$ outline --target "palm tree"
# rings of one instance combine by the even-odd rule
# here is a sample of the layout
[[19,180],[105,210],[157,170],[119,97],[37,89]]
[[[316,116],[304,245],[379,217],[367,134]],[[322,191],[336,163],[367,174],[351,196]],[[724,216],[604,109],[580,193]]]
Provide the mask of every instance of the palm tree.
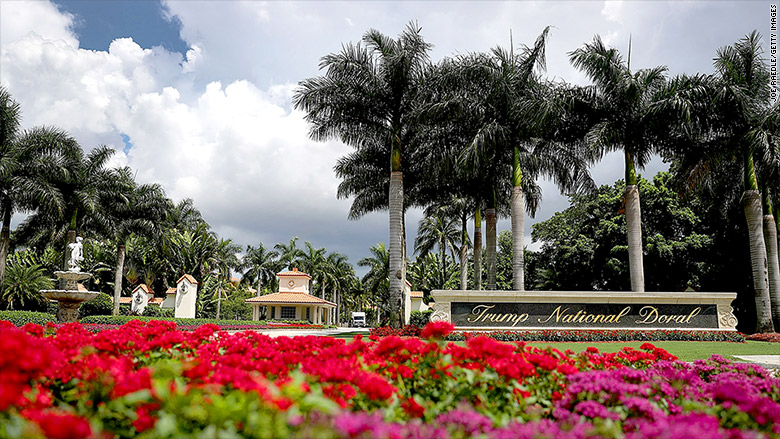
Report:
[[275,274],[278,270],[278,263],[277,258],[280,253],[265,248],[263,244],[259,243],[258,247],[248,246],[243,259],[242,270],[246,270],[243,276],[243,280],[250,282],[256,282],[257,288],[257,295],[261,295],[261,289],[263,284],[272,284],[276,278]]
[[364,267],[368,267],[369,271],[363,276],[362,283],[365,289],[370,292],[376,300],[377,310],[381,309],[383,305],[390,305],[383,300],[389,292],[390,264],[390,254],[384,243],[380,243],[370,248],[371,256],[358,260],[358,266]]
[[63,197],[51,180],[56,175],[61,175],[63,170],[60,164],[66,157],[71,157],[80,152],[80,147],[72,137],[62,130],[51,127],[39,127],[20,133],[21,110],[19,104],[15,101],[4,87],[0,87],[0,215],[2,219],[2,231],[0,231],[0,286],[4,277],[7,259],[10,249],[10,226],[12,214],[20,210],[35,210],[39,208],[59,212],[63,210]]
[[3,303],[8,309],[37,310],[46,307],[47,300],[40,294],[40,290],[51,289],[53,285],[52,281],[46,274],[45,268],[37,264],[16,263],[9,266],[6,277],[4,278],[2,286],[2,297]]
[[[99,146],[86,155],[80,148],[65,157],[62,165],[67,171],[52,177],[52,183],[62,195],[64,205],[62,209],[42,207],[22,222],[17,230],[18,239],[34,248],[43,248],[50,243],[65,240],[65,245],[75,241],[77,233],[92,232],[99,233],[102,227],[110,222],[105,211],[100,208],[100,199],[106,191],[110,192],[114,176],[112,170],[106,167],[110,158],[116,151],[105,146]],[[63,267],[67,268],[67,257],[63,256]]]
[[321,289],[321,296],[324,300],[325,294],[325,289],[324,274],[327,269],[326,264],[326,250],[324,247],[320,248],[315,248],[309,241],[305,241],[306,251],[301,251],[299,262],[301,270],[308,273],[312,276],[309,281],[310,285],[310,291],[313,295],[317,295],[312,287],[316,284]]
[[115,273],[113,316],[119,314],[119,300],[121,296],[127,244],[132,235],[151,237],[160,234],[159,224],[161,224],[170,205],[162,187],[158,185],[138,185],[134,180],[133,171],[128,167],[113,170],[114,177],[111,181],[111,185],[100,195],[101,209],[104,213],[107,221],[102,227],[104,236],[110,236],[117,246],[117,259]]
[[[702,132],[693,144],[695,148],[682,149],[683,170],[691,179],[705,174],[726,157],[735,157],[742,162],[743,184],[742,203],[747,224],[757,316],[757,328],[759,332],[769,332],[773,329],[772,313],[780,317],[777,302],[773,307],[770,289],[762,204],[768,209],[768,203],[763,203],[756,169],[763,170],[762,177],[771,181],[761,183],[769,189],[773,183],[772,169],[778,167],[780,156],[778,149],[778,105],[771,106],[770,98],[769,70],[760,45],[760,36],[755,30],[731,46],[720,48],[714,61],[717,76],[701,86],[705,89],[704,95],[711,104],[699,112],[704,114],[695,126]],[[693,99],[683,101],[690,106]]]
[[403,248],[403,223],[404,201],[403,165],[412,145],[408,141],[414,134],[414,115],[423,72],[429,62],[428,55],[431,45],[425,42],[417,25],[410,23],[397,39],[393,39],[373,29],[366,32],[363,38],[365,46],[348,44],[344,46],[341,52],[324,56],[319,67],[327,70],[324,76],[303,80],[293,98],[294,107],[305,111],[307,121],[311,124],[310,136],[317,140],[338,139],[354,147],[359,151],[368,145],[381,146],[390,164],[389,197],[390,235],[389,243],[390,263],[390,302],[391,322],[395,327],[402,324],[402,296],[405,279],[405,260]]
[[453,261],[455,258],[454,254],[456,244],[461,237],[460,232],[457,226],[456,220],[446,215],[444,207],[440,207],[435,209],[428,209],[425,216],[421,219],[418,228],[418,234],[415,240],[415,252],[421,257],[425,257],[428,253],[432,252],[434,248],[438,248],[440,256],[440,269],[441,283],[443,286],[447,279],[446,268],[446,251],[449,250],[453,253]]
[[297,236],[290,239],[289,244],[278,243],[273,247],[279,254],[279,263],[283,269],[291,270],[292,268],[296,267],[300,264],[300,260],[303,255],[303,251],[297,247],[297,240],[299,239]]
[[340,322],[342,295],[344,291],[348,289],[350,285],[354,283],[355,278],[354,269],[348,262],[348,258],[344,255],[339,253],[333,252],[328,255],[324,264],[323,277],[323,284],[328,283],[332,290],[332,298],[336,305],[337,326]]
[[653,153],[658,151],[659,140],[667,130],[658,123],[658,119],[653,110],[664,88],[667,68],[663,66],[650,69],[642,69],[632,74],[630,68],[630,51],[628,63],[624,61],[617,49],[606,47],[598,35],[590,42],[569,54],[571,63],[586,74],[593,83],[582,95],[587,96],[590,109],[598,119],[590,128],[584,139],[598,157],[610,151],[622,151],[625,159],[625,174],[626,186],[624,198],[628,237],[629,262],[632,291],[644,292],[644,277],[642,255],[641,214],[636,169],[644,167]]

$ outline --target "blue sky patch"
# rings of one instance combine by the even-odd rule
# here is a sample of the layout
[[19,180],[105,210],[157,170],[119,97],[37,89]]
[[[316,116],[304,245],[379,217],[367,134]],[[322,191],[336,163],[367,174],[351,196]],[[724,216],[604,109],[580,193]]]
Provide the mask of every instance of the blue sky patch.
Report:
[[170,51],[185,54],[188,46],[180,37],[181,23],[175,15],[170,21],[165,18],[162,4],[158,1],[118,0],[111,1],[99,0],[55,0],[54,2],[60,9],[75,15],[74,31],[78,36],[81,48],[85,49],[107,51],[111,42],[117,38],[130,37],[143,48],[161,46]]
[[124,144],[123,151],[126,155],[128,154],[130,150],[133,146],[132,142],[129,137],[125,134],[120,132],[120,136]]

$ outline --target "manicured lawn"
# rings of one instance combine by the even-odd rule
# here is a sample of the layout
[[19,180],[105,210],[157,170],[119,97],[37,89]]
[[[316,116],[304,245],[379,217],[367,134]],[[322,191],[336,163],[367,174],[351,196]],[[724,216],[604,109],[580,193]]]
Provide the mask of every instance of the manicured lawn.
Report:
[[[663,349],[685,361],[692,361],[696,359],[706,359],[715,353],[733,360],[735,355],[780,355],[780,343],[774,343],[750,341],[743,343],[714,342],[678,341],[652,342],[652,344]],[[583,351],[590,346],[596,347],[602,352],[616,352],[626,345],[638,349],[645,342],[584,342],[580,343],[574,342],[528,342],[527,344],[538,347],[551,346],[562,351],[568,349],[577,352]]]

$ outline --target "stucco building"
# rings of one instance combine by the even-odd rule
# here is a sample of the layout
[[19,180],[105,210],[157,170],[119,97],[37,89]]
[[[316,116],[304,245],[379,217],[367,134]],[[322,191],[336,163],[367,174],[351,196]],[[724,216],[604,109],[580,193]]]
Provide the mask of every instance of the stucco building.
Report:
[[302,320],[311,322],[315,324],[335,324],[335,312],[336,304],[309,294],[310,276],[294,267],[292,271],[277,273],[279,280],[279,292],[247,299],[244,301],[252,306],[253,312],[252,319],[258,321],[265,310],[265,319],[272,320]]

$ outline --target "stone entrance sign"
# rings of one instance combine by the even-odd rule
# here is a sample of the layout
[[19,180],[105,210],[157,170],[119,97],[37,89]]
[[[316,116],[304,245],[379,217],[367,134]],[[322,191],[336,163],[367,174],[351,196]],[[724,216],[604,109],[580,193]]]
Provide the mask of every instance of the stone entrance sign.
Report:
[[736,293],[710,293],[690,292],[668,293],[527,291],[523,292],[509,291],[433,290],[432,295],[434,299],[432,321],[449,321],[460,329],[471,330],[501,329],[508,330],[531,329],[668,329],[691,330],[705,329],[735,331],[737,322],[730,305],[736,297]]

